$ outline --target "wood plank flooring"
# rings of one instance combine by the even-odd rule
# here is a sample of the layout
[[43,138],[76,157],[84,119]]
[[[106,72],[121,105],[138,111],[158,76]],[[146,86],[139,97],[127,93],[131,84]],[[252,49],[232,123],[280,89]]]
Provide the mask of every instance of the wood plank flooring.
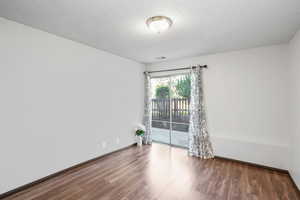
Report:
[[295,200],[300,199],[287,174],[277,172],[248,165],[222,159],[201,160],[196,158],[187,156],[186,150],[159,144],[153,144],[152,146],[134,147],[118,152],[109,155],[63,174],[6,198],[4,200],[106,200],[245,200]]

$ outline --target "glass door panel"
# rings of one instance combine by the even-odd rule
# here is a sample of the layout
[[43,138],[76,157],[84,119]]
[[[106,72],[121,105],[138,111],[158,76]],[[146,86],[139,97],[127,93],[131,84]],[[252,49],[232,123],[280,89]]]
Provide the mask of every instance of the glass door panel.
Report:
[[154,142],[158,142],[182,147],[188,147],[189,112],[190,92],[190,77],[188,74],[180,75],[158,78],[151,78],[152,90],[152,138]]
[[172,115],[171,118],[171,145],[183,147],[187,147],[188,145],[188,140],[189,118],[189,114],[190,92],[190,76],[189,74],[185,74],[183,75],[171,76],[170,78],[171,84],[170,84],[172,92],[171,93],[172,96],[171,101],[172,101],[171,110]]
[[155,142],[170,144],[170,110],[170,81],[169,77],[164,77],[166,78],[155,78],[151,79],[152,93],[152,140]]

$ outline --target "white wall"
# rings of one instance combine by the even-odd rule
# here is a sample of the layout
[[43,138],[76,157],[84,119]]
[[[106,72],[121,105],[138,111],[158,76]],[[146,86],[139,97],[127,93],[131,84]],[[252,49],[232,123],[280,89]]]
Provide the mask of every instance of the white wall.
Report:
[[217,155],[284,169],[288,169],[288,160],[287,156],[289,152],[290,132],[287,130],[289,119],[287,107],[288,83],[288,45],[277,45],[273,46],[203,56],[195,57],[149,65],[147,67],[148,70],[154,70],[165,69],[173,67],[181,67],[198,64],[207,64],[208,66],[204,73],[204,86],[206,101],[209,128],[216,154]]
[[291,164],[290,171],[292,176],[299,188],[300,188],[300,103],[299,105],[300,99],[300,80],[299,76],[300,72],[300,29],[295,36],[290,42],[290,51],[291,77],[290,76],[291,83],[290,88],[291,94],[290,99],[292,122],[291,120],[292,134],[292,147]]
[[[143,106],[143,76],[144,66],[135,62],[68,40],[19,24],[0,18],[0,160],[0,194],[17,187],[79,163],[131,144],[134,142],[133,129],[135,125],[141,121]],[[101,148],[102,141],[107,141],[107,148]],[[121,143],[116,142],[118,137]]]

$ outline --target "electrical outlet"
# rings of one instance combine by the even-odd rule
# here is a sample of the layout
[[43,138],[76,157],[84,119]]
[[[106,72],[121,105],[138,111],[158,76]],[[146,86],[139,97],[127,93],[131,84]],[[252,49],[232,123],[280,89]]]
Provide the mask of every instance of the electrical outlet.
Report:
[[120,138],[118,136],[116,139],[116,143],[119,144],[120,142]]
[[102,141],[102,147],[103,149],[106,148],[107,145],[106,141]]

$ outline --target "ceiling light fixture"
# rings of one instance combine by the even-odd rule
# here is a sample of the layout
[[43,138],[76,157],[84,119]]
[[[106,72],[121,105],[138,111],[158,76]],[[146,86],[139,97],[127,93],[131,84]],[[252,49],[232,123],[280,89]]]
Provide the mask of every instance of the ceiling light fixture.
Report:
[[146,20],[146,23],[149,28],[150,29],[155,32],[158,33],[159,33],[163,32],[167,30],[171,27],[173,23],[171,19],[165,16],[153,16],[155,17],[151,17]]

